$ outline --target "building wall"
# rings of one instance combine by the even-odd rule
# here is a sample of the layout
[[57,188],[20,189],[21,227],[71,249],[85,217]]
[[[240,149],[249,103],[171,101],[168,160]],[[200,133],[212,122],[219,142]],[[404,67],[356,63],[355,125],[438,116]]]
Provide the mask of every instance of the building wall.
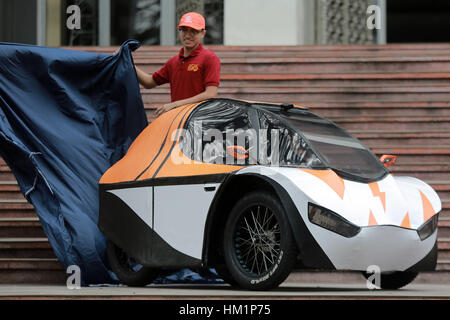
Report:
[[224,0],[224,45],[293,45],[310,44],[314,43],[314,2],[306,0],[248,0],[244,1],[240,0]]
[[0,41],[30,44],[37,44],[37,1],[23,0],[0,0]]
[[[54,46],[69,45],[98,45],[103,46],[118,45],[129,38],[137,39],[145,45],[175,45],[177,38],[176,25],[178,16],[183,11],[203,7],[207,21],[208,31],[205,44],[246,45],[335,45],[358,44],[383,44],[387,43],[406,42],[449,42],[450,7],[448,0],[435,0],[431,1],[413,0],[407,3],[401,0],[204,0],[85,0],[78,2],[78,0],[0,0],[0,41]],[[82,16],[82,30],[67,30],[66,21],[69,16],[64,9],[70,3],[90,3],[90,7]],[[381,9],[383,22],[381,30],[371,31],[366,27],[367,9],[370,4],[377,4]],[[145,24],[149,24],[145,29],[140,27]]]

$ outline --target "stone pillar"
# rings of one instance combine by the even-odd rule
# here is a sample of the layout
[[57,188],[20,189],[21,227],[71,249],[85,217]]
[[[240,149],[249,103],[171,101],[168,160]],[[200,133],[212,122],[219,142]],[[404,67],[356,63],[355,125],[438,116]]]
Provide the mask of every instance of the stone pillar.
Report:
[[98,0],[98,7],[99,13],[98,17],[99,21],[99,26],[98,30],[99,34],[98,37],[100,46],[110,46],[111,40],[111,0]]
[[176,21],[176,0],[162,0],[161,3],[161,15],[160,22],[161,20],[160,33],[160,44],[166,46],[171,45],[175,45],[177,37],[176,28],[178,21]]
[[62,10],[61,5],[61,1],[57,0],[47,0],[47,6],[46,8],[47,12],[46,17],[47,17],[46,26],[46,45],[55,47],[61,45],[61,40],[62,18],[61,14]]
[[46,0],[37,0],[37,9],[36,16],[37,14],[36,23],[36,39],[37,45],[41,46],[45,46],[46,44],[46,24],[47,16],[46,18],[47,13],[46,8],[47,5]]
[[297,45],[314,45],[316,42],[315,34],[316,24],[316,1],[306,0],[298,0],[297,6],[298,6],[297,13],[298,11],[297,30],[297,36],[298,38]]
[[371,0],[318,0],[316,32],[317,44],[322,45],[328,44],[337,45],[364,44],[372,44],[377,42],[376,35],[376,31],[367,28],[367,9],[370,5],[378,3]]

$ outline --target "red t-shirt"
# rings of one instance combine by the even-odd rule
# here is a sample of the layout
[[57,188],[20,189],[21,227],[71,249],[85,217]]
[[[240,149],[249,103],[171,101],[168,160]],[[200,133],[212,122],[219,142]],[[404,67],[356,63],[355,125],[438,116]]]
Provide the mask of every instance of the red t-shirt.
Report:
[[181,48],[179,54],[173,57],[158,71],[152,74],[154,81],[159,85],[170,82],[171,91],[171,100],[172,102],[192,97],[205,91],[207,86],[219,86],[220,76],[220,59],[211,51],[204,48],[200,43],[197,48],[187,57],[183,57],[184,48]]

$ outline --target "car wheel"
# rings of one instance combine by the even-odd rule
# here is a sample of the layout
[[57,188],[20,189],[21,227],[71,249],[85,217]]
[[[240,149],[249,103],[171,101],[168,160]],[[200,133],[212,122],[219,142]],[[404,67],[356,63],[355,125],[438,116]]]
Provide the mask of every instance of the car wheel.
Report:
[[144,286],[150,283],[158,276],[159,272],[158,270],[147,267],[137,263],[133,258],[128,256],[128,254],[119,247],[112,242],[113,241],[107,240],[107,253],[108,257],[112,270],[117,276],[121,282],[129,286],[139,287]]
[[[418,273],[416,272],[404,272],[396,271],[398,272],[393,272],[381,273],[380,281],[380,285],[381,289],[391,290],[395,290],[405,286],[413,281],[417,277]],[[364,277],[368,279],[372,274],[364,272],[362,272]]]
[[268,290],[276,287],[284,281],[292,270],[296,261],[297,252],[289,224],[285,217],[284,210],[278,199],[266,192],[254,192],[245,196],[234,206],[226,223],[223,240],[224,257],[229,272],[238,285],[248,290]]
[[230,284],[232,286],[236,286],[237,284],[233,277],[228,270],[227,266],[225,265],[219,265],[215,267],[215,269],[220,278],[226,283]]

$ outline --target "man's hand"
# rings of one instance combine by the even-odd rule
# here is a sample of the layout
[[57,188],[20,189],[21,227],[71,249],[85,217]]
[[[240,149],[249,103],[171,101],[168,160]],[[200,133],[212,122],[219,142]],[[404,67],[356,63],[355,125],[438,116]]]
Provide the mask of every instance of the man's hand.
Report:
[[[195,103],[208,99],[216,97],[218,91],[218,87],[214,86],[207,86],[205,91],[199,94],[187,99],[181,100],[166,104],[162,106],[158,107],[155,113],[157,118],[158,117],[165,112],[166,112],[172,109],[183,105]],[[146,74],[138,68],[136,68],[138,74],[138,78]],[[151,78],[154,85],[146,88],[152,88],[157,86],[152,77]],[[140,79],[141,85],[142,83]]]
[[158,117],[164,113],[178,106],[174,103],[169,103],[167,104],[163,104],[165,105],[160,106],[157,108],[155,113],[156,117]]

